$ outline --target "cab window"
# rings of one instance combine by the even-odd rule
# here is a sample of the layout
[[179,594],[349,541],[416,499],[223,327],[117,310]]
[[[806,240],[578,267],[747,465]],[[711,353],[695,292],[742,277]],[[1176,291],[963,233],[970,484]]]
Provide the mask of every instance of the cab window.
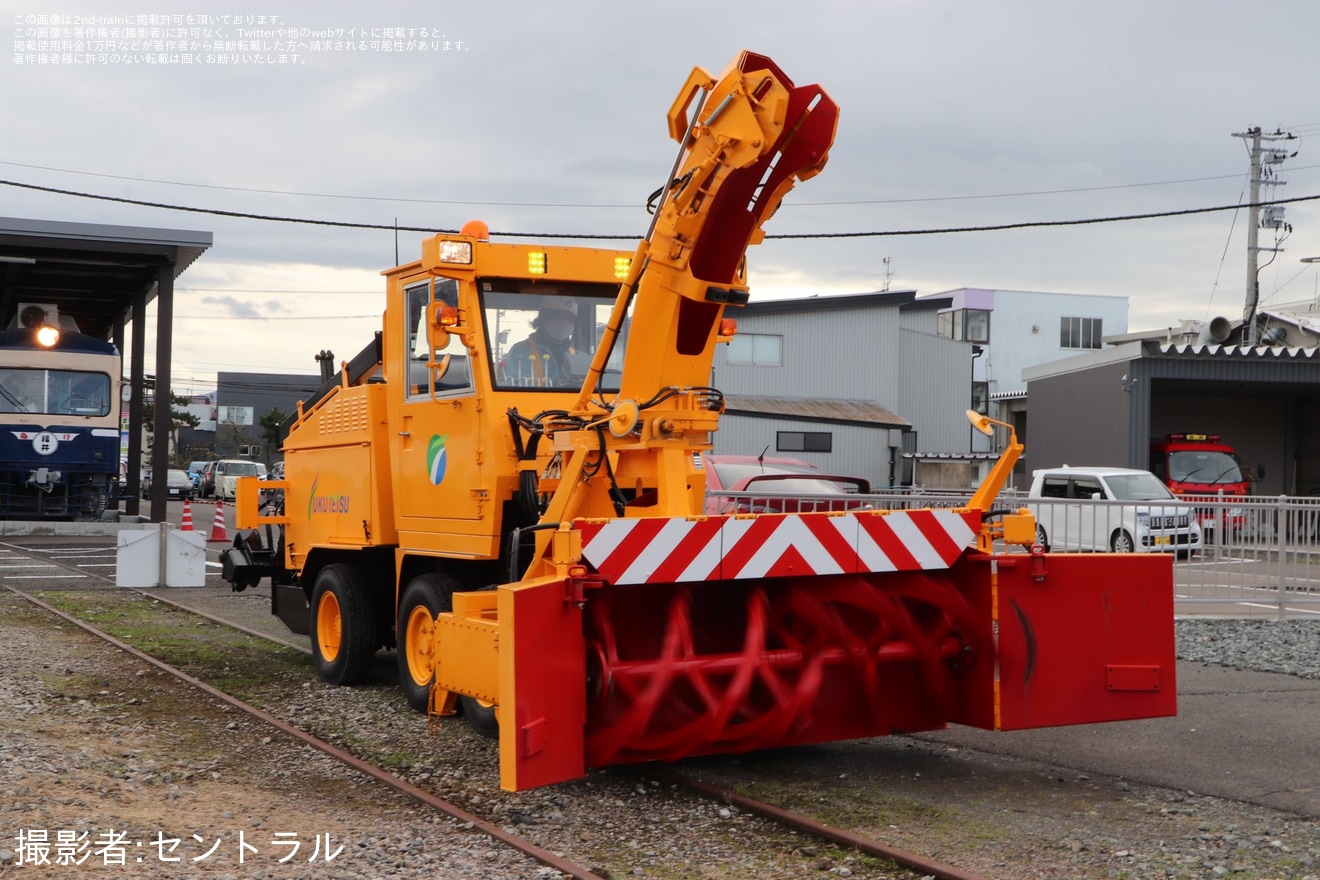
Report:
[[[406,331],[408,342],[406,399],[410,401],[430,400],[433,387],[435,396],[453,397],[472,393],[473,386],[467,349],[456,335],[448,335],[433,349],[427,329],[427,323],[430,306],[436,302],[458,307],[458,282],[452,279],[434,278],[406,288]],[[445,366],[443,370],[430,368],[430,362]]]
[[0,369],[0,412],[15,413],[34,413],[81,416],[107,416],[110,412],[111,392],[110,377],[104,373],[84,371],[13,367]]
[[[618,288],[612,284],[537,282],[507,279],[482,279],[481,298],[496,388],[562,390],[580,388],[585,380],[615,304]],[[596,391],[618,391],[630,320],[626,316],[618,338],[608,355]]]

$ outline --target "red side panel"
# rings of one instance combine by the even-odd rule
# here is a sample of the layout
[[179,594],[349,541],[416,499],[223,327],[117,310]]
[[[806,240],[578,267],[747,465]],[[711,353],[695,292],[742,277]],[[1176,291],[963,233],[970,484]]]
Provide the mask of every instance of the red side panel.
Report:
[[[998,618],[998,663],[976,662],[962,682],[962,707],[952,721],[982,728],[1012,730],[1176,715],[1176,697],[1172,557],[1163,554],[1048,554],[1037,559],[1025,556],[998,557],[998,592],[990,590],[989,558],[971,555],[956,567],[957,580],[988,621]],[[998,669],[997,713],[994,676]]]
[[501,786],[508,790],[521,790],[576,779],[584,775],[584,730],[586,714],[586,647],[583,638],[581,596],[574,597],[565,579],[520,586],[501,586],[498,597],[500,685],[500,740]]

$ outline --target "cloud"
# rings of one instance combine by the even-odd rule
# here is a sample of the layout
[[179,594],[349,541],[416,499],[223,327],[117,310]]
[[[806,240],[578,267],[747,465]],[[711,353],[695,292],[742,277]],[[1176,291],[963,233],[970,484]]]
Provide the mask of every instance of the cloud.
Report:
[[[1268,7],[1269,51],[1253,57],[1240,5],[1221,0],[1068,4],[1031,0],[971,4],[957,0],[823,0],[811,7],[769,0],[754,6],[686,1],[627,8],[597,0],[551,4],[443,6],[388,0],[370,6],[333,2],[284,5],[287,22],[311,29],[425,27],[464,43],[462,52],[305,52],[302,65],[17,65],[11,50],[0,62],[8,125],[0,152],[0,179],[226,214],[187,212],[0,186],[9,216],[212,231],[215,245],[179,279],[179,287],[208,290],[180,303],[177,338],[200,345],[185,361],[196,373],[253,366],[316,371],[309,354],[329,345],[349,356],[370,338],[370,321],[331,317],[377,313],[383,308],[381,269],[416,257],[423,234],[388,227],[455,228],[477,216],[497,231],[640,235],[649,220],[641,205],[670,170],[676,146],[667,136],[664,113],[693,65],[717,72],[743,47],[767,54],[799,83],[819,82],[842,107],[838,135],[825,172],[793,192],[766,230],[772,234],[931,230],[1042,220],[1083,219],[1237,203],[1244,195],[1248,158],[1234,132],[1255,125],[1295,129],[1299,154],[1281,167],[1287,197],[1320,193],[1313,84],[1320,79],[1320,54],[1312,51],[1320,8],[1308,0],[1279,0]],[[875,290],[886,282],[928,293],[964,286],[1127,295],[1133,328],[1240,311],[1246,283],[1245,215],[1220,214],[1051,229],[765,242],[748,256],[754,297]],[[1294,229],[1273,266],[1261,272],[1262,296],[1305,294],[1315,269],[1296,261],[1320,253],[1320,204],[1300,203],[1286,209]],[[36,13],[28,4],[0,0],[5,22]],[[316,283],[361,293],[318,297],[304,292]],[[387,227],[357,230],[288,220],[336,221]]]
[[261,312],[251,304],[239,300],[231,296],[218,297],[212,296],[206,296],[201,299],[202,304],[208,306],[217,306],[228,311],[229,315],[235,317],[253,318],[260,317]]

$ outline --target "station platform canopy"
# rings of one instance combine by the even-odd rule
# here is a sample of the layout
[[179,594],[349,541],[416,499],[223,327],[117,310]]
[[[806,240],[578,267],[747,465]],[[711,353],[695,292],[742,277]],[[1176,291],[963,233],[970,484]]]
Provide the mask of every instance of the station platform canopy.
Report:
[[[63,330],[70,318],[79,332],[114,344],[122,354],[133,395],[121,418],[129,426],[126,459],[128,470],[126,514],[137,515],[143,440],[147,304],[156,301],[155,387],[171,389],[174,281],[212,245],[211,232],[0,217],[0,330],[10,326],[21,307],[31,304],[55,305]],[[168,465],[171,406],[156,407],[152,430],[151,470],[163,475]],[[152,482],[151,520],[165,520],[167,482],[162,478]],[[126,325],[132,325],[131,345],[125,346]]]
[[57,303],[61,315],[73,318],[82,332],[110,342],[129,317],[135,300],[141,295],[144,304],[156,298],[163,273],[172,282],[213,244],[211,232],[0,217],[0,328],[8,326],[21,302]]

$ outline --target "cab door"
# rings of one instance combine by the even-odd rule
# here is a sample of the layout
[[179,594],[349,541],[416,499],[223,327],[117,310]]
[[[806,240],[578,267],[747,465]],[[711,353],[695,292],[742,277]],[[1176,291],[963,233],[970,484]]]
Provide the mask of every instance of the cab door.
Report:
[[434,532],[468,531],[458,521],[472,521],[481,518],[480,497],[473,490],[482,485],[482,433],[467,348],[457,336],[437,336],[435,345],[427,328],[427,316],[433,301],[457,305],[457,281],[440,278],[410,286],[406,292],[404,360],[396,374],[406,378],[398,436],[399,486],[408,487],[396,496],[401,529]]

